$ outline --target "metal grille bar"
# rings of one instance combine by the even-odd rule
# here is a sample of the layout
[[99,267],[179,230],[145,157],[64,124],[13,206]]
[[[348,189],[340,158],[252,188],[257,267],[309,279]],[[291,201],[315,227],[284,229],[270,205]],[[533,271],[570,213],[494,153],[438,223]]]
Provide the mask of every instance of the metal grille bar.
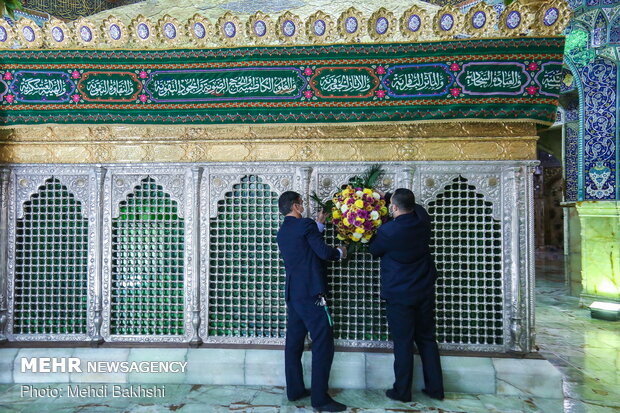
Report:
[[281,220],[277,204],[279,195],[254,174],[243,177],[217,204],[218,216],[210,221],[210,242],[209,265],[210,269],[209,292],[209,336],[256,337],[284,337],[286,325],[286,308],[284,300],[284,267],[278,251],[276,236]]
[[17,220],[15,230],[15,270],[13,332],[17,334],[87,334],[87,291],[88,221],[82,215],[81,203],[56,179],[51,177],[23,205],[23,218]]
[[440,193],[434,201],[430,202],[428,210],[433,219],[432,251],[435,257],[438,271],[436,311],[438,342],[448,344],[460,344],[503,345],[503,303],[501,229],[501,223],[492,217],[492,204],[462,177],[458,177]]
[[[388,330],[386,322],[385,306],[379,297],[380,285],[380,261],[372,257],[369,253],[361,251],[354,254],[347,263],[335,262],[330,267],[329,274],[333,297],[330,304],[334,318],[334,335],[337,340],[348,340],[388,341]],[[337,241],[334,227],[330,225],[326,229],[326,240],[330,242]]]
[[177,203],[150,177],[145,179],[120,205],[120,216],[112,220],[112,260],[110,330],[111,335],[184,335],[184,219],[179,217]]

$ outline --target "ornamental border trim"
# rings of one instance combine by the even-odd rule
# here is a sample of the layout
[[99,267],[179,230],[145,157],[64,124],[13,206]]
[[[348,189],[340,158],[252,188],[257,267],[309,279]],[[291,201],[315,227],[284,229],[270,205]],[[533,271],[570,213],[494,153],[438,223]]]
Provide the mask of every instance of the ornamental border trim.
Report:
[[[319,10],[305,19],[285,10],[281,15],[269,15],[259,12],[243,19],[229,11],[214,21],[197,13],[185,22],[166,14],[155,23],[143,15],[136,16],[129,22],[124,23],[112,14],[98,26],[87,18],[82,18],[71,23],[65,23],[57,19],[51,19],[41,28],[33,21],[25,17],[12,26],[5,20],[0,21],[0,27],[5,34],[0,41],[0,49],[163,49],[186,48],[224,48],[266,46],[293,46],[346,43],[418,42],[470,38],[507,38],[525,35],[533,37],[561,36],[571,17],[571,10],[565,0],[551,0],[538,7],[526,6],[517,0],[498,17],[492,9],[479,4],[466,14],[451,6],[445,6],[430,15],[427,11],[414,6],[398,16],[382,7],[367,16],[353,7],[344,11],[338,16],[329,16]],[[495,27],[496,18],[500,25]]]

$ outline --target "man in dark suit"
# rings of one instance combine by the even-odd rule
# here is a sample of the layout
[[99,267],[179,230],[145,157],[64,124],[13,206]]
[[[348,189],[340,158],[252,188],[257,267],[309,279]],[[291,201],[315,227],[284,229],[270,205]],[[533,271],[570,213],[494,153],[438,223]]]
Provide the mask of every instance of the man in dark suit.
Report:
[[434,262],[430,252],[431,222],[427,211],[421,206],[416,204],[414,195],[410,190],[401,188],[393,193],[389,207],[394,219],[381,226],[369,246],[370,253],[375,257],[381,257],[381,296],[386,300],[387,318],[394,345],[394,363],[395,381],[392,389],[386,390],[386,395],[392,399],[406,402],[411,401],[411,391],[413,375],[413,343],[417,345],[422,363],[425,387],[422,391],[430,397],[442,400],[444,396],[443,381],[437,342],[435,336],[435,323],[433,314],[435,299],[435,282],[437,274]]
[[326,261],[338,260],[346,256],[346,247],[332,248],[325,243],[323,233],[326,214],[321,211],[316,222],[308,218],[302,218],[303,210],[303,200],[297,192],[287,191],[279,197],[279,210],[285,217],[277,236],[278,243],[286,271],[285,297],[287,305],[288,317],[285,347],[285,371],[288,399],[292,401],[308,396],[309,392],[305,389],[301,359],[303,353],[305,337],[309,331],[312,341],[312,368],[311,403],[314,408],[321,411],[337,412],[346,410],[346,406],[333,400],[327,393],[329,376],[334,353],[332,325],[325,298],[328,291],[326,269]]

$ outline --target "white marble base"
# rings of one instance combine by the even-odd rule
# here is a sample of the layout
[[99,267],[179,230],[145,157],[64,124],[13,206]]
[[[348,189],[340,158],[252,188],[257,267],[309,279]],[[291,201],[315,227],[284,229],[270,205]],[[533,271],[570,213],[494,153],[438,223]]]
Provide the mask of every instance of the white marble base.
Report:
[[[70,348],[64,349],[35,348],[31,349],[0,349],[0,368],[0,383],[177,383],[219,385],[252,385],[285,386],[284,365],[284,354],[282,350],[187,348],[133,348],[129,349],[89,348]],[[563,398],[562,377],[559,371],[546,360],[474,357],[441,356],[445,391],[461,393]],[[353,389],[387,389],[393,385],[393,355],[389,353],[336,352],[330,378],[330,388]],[[20,368],[22,357],[79,357],[83,364],[90,361],[187,361],[186,371],[177,373],[99,373],[95,372],[71,373],[21,373]],[[414,362],[414,377],[413,390],[419,392],[423,386],[421,359],[416,355]],[[311,352],[305,352],[302,360],[306,385],[310,388]]]

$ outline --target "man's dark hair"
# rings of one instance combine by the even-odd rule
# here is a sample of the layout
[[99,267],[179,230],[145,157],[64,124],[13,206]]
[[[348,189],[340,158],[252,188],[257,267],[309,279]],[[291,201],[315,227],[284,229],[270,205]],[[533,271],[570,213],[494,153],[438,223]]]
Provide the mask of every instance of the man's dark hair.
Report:
[[286,191],[279,196],[278,204],[279,210],[282,215],[286,215],[291,212],[294,204],[299,202],[301,198],[300,194],[294,191]]
[[395,190],[391,197],[390,202],[395,205],[401,210],[405,213],[409,213],[413,211],[415,206],[415,197],[412,191],[408,189],[404,188],[400,188]]

